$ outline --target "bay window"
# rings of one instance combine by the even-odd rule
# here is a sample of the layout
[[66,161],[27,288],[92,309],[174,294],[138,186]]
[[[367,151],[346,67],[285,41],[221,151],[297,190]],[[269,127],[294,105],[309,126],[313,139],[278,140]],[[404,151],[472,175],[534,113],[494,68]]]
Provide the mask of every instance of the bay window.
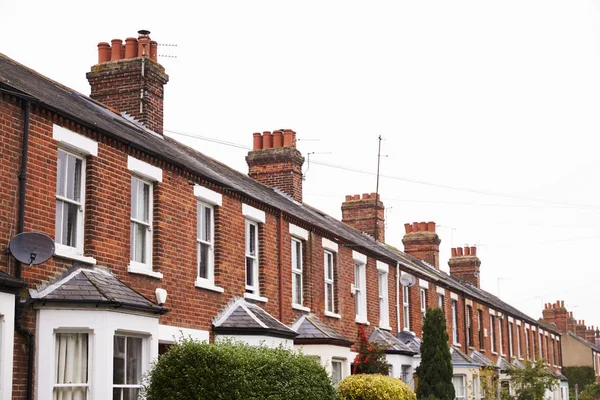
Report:
[[88,333],[67,332],[55,332],[55,352],[54,369],[55,367],[54,380],[53,399],[58,400],[83,400],[88,398],[89,388],[89,353],[88,349],[89,345],[89,337]]
[[143,360],[142,359],[143,339],[138,337],[114,335],[113,360],[113,400],[133,400],[137,399],[141,388],[141,384]]

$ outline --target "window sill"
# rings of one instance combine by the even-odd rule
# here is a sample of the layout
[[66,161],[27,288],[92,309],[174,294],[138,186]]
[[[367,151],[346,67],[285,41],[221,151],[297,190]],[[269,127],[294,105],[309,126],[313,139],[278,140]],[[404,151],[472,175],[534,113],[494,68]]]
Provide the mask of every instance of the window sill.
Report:
[[339,314],[328,311],[325,311],[324,314],[327,318],[328,317],[334,318],[341,319],[341,315]]
[[383,330],[390,331],[392,330],[391,326],[388,325],[390,324],[382,325],[380,324],[379,328]]
[[93,257],[89,257],[77,254],[74,253],[57,245],[55,251],[54,256],[56,257],[68,259],[82,262],[87,264],[96,265],[96,261]]
[[491,351],[491,354],[496,355],[498,355],[498,353],[494,351]]
[[479,351],[480,353],[484,353],[487,351],[484,349],[480,349]]
[[[506,354],[503,353],[499,354],[503,357],[506,357]],[[497,353],[496,352],[496,354],[497,354]]]
[[264,302],[264,303],[268,302],[268,299],[265,297],[260,296],[250,293],[244,293],[244,298],[260,302]]
[[158,279],[162,279],[163,278],[163,274],[152,270],[142,264],[137,265],[132,263],[128,267],[128,272],[130,273],[144,275],[154,278]]
[[453,343],[454,346],[458,347],[462,347],[460,343]]
[[212,291],[219,293],[223,293],[224,292],[224,288],[216,286],[212,283],[200,280],[196,280],[195,283],[195,287]]
[[355,322],[358,324],[362,324],[368,326],[370,325],[369,321],[365,319],[362,319],[357,317],[356,319],[355,317]]
[[310,312],[310,308],[300,305],[301,304],[292,303],[292,308],[296,310],[307,312]]

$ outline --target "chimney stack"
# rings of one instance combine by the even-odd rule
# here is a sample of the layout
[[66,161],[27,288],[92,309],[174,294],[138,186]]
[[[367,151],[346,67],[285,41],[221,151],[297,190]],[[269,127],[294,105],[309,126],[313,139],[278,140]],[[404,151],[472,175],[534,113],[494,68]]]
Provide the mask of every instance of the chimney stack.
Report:
[[98,62],[86,75],[91,87],[91,98],[120,112],[124,112],[143,124],[149,129],[159,134],[163,134],[163,114],[164,86],[168,81],[168,76],[162,66],[157,63],[157,42],[150,40],[150,31],[140,30],[138,38],[127,38],[124,45],[122,39],[113,39],[110,45],[106,42],[98,43]]
[[376,193],[365,193],[361,195],[347,195],[344,202],[341,207],[342,211],[342,221],[348,225],[370,235],[377,240],[383,243],[385,242],[384,215],[384,206],[379,197]]
[[439,246],[441,241],[436,232],[436,224],[433,222],[415,222],[411,224],[405,224],[405,229],[406,233],[402,240],[404,247],[404,252],[420,260],[425,261],[439,270]]
[[298,202],[302,203],[302,167],[304,160],[301,154],[296,148],[296,133],[290,129],[281,129],[273,132],[253,133],[253,150],[248,153],[246,160],[249,167],[249,176],[259,182],[272,188],[277,188],[291,197]]
[[464,251],[462,247],[460,247],[451,249],[451,257],[448,262],[450,269],[450,273],[451,275],[464,280],[479,288],[480,286],[480,266],[481,262],[476,253],[476,247],[472,247],[464,247]]
[[543,319],[550,324],[554,324],[561,333],[565,335],[568,330],[572,330],[569,326],[569,320],[572,319],[572,313],[567,311],[564,305],[564,301],[557,301],[554,303],[546,303],[544,307],[543,314]]

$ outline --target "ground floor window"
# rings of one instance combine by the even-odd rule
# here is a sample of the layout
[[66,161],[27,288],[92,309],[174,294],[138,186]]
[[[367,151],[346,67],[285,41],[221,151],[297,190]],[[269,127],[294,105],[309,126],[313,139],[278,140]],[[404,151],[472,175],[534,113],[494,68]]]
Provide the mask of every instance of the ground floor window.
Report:
[[88,372],[89,353],[88,349],[89,345],[89,335],[86,333],[75,333],[57,332],[55,335],[55,374],[53,396],[53,400],[83,400],[87,399],[89,385]]
[[143,339],[138,337],[115,335],[114,339],[113,362],[113,400],[137,400],[141,386],[142,364],[142,351]]
[[343,361],[341,360],[332,359],[332,382],[336,387],[343,378]]
[[455,390],[455,399],[460,400],[465,400],[466,396],[465,389],[466,386],[465,381],[465,376],[463,375],[454,375],[453,378],[453,383]]

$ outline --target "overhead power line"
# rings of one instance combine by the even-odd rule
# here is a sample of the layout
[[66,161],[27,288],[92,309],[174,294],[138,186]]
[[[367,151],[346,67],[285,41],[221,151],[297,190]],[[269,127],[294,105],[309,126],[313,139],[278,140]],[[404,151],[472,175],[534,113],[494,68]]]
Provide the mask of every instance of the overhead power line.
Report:
[[[430,182],[411,178],[381,174],[379,176],[383,178],[401,181],[434,187],[444,189],[476,194],[506,198],[516,200],[543,203],[558,206],[576,208],[596,210],[600,209],[600,206],[590,205],[585,204],[567,203],[539,198],[527,197],[498,192],[459,187]],[[232,147],[248,150],[253,150],[250,147],[236,143],[190,133],[175,131],[166,129],[163,131],[178,135],[211,142]],[[312,160],[311,163],[331,168],[367,175],[376,176],[377,174],[373,172]]]

